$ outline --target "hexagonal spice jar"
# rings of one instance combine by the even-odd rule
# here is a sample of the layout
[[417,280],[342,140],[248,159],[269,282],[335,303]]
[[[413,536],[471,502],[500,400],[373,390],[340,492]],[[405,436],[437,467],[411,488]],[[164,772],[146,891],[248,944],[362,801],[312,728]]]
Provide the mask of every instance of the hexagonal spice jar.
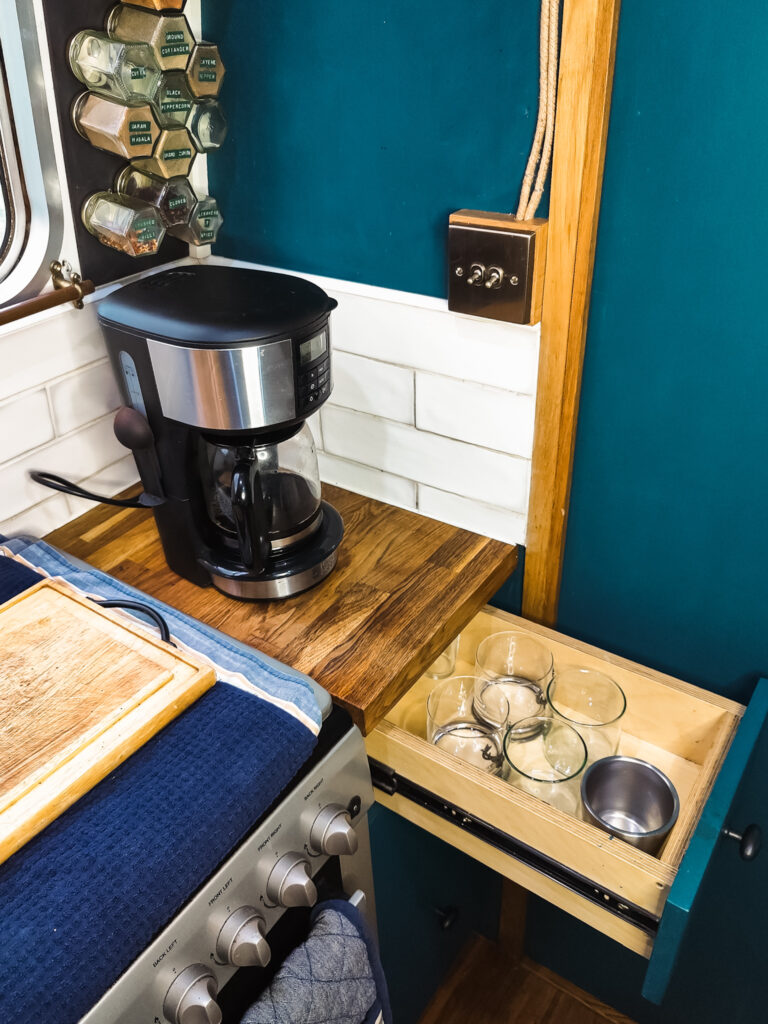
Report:
[[189,132],[184,128],[177,129],[165,129],[161,132],[152,155],[132,161],[134,166],[147,173],[167,179],[177,176],[187,176],[196,154]]
[[79,134],[97,148],[128,158],[150,156],[160,132],[152,108],[148,105],[130,107],[89,92],[84,92],[75,99],[72,108],[72,120]]
[[163,73],[153,100],[153,104],[157,120],[161,127],[168,128],[186,126],[195,98],[188,85],[185,73],[176,71]]
[[180,176],[168,179],[147,174],[131,165],[122,169],[116,177],[114,187],[117,192],[149,204],[156,208],[167,228],[187,224],[191,215],[198,203],[197,197],[187,179]]
[[213,244],[223,223],[223,218],[219,209],[216,199],[210,196],[205,196],[198,201],[187,223],[170,228],[168,233],[196,246]]
[[194,95],[201,97],[209,96],[213,97],[218,96],[226,69],[221,59],[218,47],[213,44],[201,41],[194,47],[186,73],[189,86]]
[[213,99],[203,99],[194,103],[190,111],[187,122],[187,127],[193,142],[198,152],[213,152],[221,146],[227,134],[227,121],[220,103]]
[[154,60],[152,51],[146,43],[136,42],[125,43],[111,39],[104,33],[85,30],[76,34],[70,44],[68,57],[71,69],[77,78],[91,91],[130,105],[146,103],[152,99],[160,81],[160,70]]
[[93,194],[85,201],[81,213],[83,225],[103,244],[133,257],[156,254],[165,234],[165,228],[157,210],[138,200],[111,192],[104,191]]
[[195,40],[186,18],[182,15],[165,15],[124,4],[118,4],[108,14],[106,24],[108,35],[114,39],[126,42],[139,41],[147,43],[153,52],[156,62],[162,71],[186,69]]

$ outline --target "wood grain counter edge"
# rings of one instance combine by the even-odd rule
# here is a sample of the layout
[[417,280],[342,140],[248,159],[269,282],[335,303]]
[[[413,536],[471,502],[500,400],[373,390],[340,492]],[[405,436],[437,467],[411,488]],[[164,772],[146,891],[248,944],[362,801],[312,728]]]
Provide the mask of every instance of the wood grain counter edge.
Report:
[[346,527],[337,566],[325,581],[301,595],[280,602],[238,602],[210,588],[198,588],[167,568],[152,516],[143,511],[101,505],[48,535],[45,541],[312,677],[348,712],[364,734],[369,733],[508,578],[517,566],[517,548],[333,486],[323,485],[323,494],[341,513]]

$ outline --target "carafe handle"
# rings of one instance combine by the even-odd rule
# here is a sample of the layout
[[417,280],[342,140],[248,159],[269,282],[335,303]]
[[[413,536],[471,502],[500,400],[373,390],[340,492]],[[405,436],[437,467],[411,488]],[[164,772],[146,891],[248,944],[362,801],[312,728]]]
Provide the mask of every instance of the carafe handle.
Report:
[[250,450],[244,455],[238,454],[238,458],[232,474],[231,489],[231,505],[243,564],[250,572],[259,572],[263,570],[270,550],[265,512],[261,491],[257,464]]

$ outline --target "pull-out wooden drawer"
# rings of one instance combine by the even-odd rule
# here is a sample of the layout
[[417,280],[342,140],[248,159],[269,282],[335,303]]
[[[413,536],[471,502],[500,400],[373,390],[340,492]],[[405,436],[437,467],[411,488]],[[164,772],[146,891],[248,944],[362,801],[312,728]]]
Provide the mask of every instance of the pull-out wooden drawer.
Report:
[[639,953],[650,955],[661,914],[684,855],[745,709],[741,705],[494,609],[486,607],[463,632],[455,675],[474,674],[474,655],[478,642],[489,634],[508,629],[524,629],[545,642],[554,654],[555,670],[568,664],[602,668],[622,686],[628,699],[619,752],[647,760],[665,772],[676,785],[681,804],[680,817],[658,856],[651,856],[581,820],[564,813],[436,748],[425,739],[425,703],[435,680],[423,676],[366,739],[379,802]]

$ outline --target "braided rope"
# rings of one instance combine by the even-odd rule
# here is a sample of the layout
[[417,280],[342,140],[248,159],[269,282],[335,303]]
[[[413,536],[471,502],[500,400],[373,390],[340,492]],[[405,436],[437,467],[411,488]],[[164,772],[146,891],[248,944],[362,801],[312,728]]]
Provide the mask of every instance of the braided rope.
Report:
[[533,219],[540,203],[549,169],[553,147],[556,108],[559,22],[559,12],[560,0],[550,0],[550,29],[547,95],[547,121],[542,156],[533,193],[526,211],[525,219]]
[[536,128],[521,188],[516,219],[523,220],[529,202],[536,169],[540,156],[542,143],[544,138],[547,108],[548,89],[547,85],[548,73],[549,46],[550,5],[546,0],[541,0],[540,26],[539,75],[539,98]]

